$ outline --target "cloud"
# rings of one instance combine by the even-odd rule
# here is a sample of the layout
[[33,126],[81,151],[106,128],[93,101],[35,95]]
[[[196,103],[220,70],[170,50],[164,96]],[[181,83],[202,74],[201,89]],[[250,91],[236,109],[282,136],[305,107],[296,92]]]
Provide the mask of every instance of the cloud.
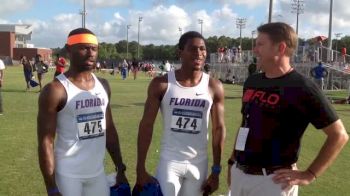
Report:
[[[303,38],[310,38],[319,35],[323,35],[328,36],[329,27],[329,23],[330,1],[322,0],[310,0],[304,1],[303,12],[299,16],[299,36]],[[350,10],[346,8],[348,8],[348,0],[338,0],[333,2],[333,15],[332,36],[334,39],[334,33],[350,34],[350,21],[346,19],[350,17]],[[276,9],[275,16],[280,14],[280,17],[275,17],[289,24],[296,28],[296,12],[292,13],[291,2],[290,0],[280,0],[276,5]]]
[[34,0],[1,0],[0,12],[0,16],[5,16],[10,14],[14,14],[17,12],[18,12],[30,9],[33,5],[34,4]]
[[[133,0],[86,0],[86,5],[95,8],[99,8],[116,7],[126,7],[131,5],[132,1]],[[76,2],[80,4],[83,4],[83,1],[81,0],[70,0]]]
[[[245,6],[249,8],[254,8],[261,5],[266,4],[266,0],[176,0],[176,2],[180,5],[187,5],[197,3],[202,3],[200,4],[209,3],[218,4],[222,5],[229,4],[241,5]],[[172,1],[168,0],[154,0],[152,1],[154,5],[163,5],[168,4]]]
[[[242,31],[243,37],[251,37],[251,31],[261,24],[267,22],[268,12],[268,1],[256,0],[202,0],[153,0],[151,7],[134,9],[132,0],[125,1],[93,0],[88,2],[96,6],[89,9],[89,13],[87,17],[87,27],[96,34],[101,42],[115,43],[126,39],[126,25],[132,25],[128,31],[129,37],[129,41],[137,41],[138,37],[138,26],[140,23],[140,44],[176,44],[180,36],[179,28],[181,28],[183,33],[190,30],[194,30],[200,32],[202,26],[198,23],[198,19],[203,20],[202,28],[204,37],[225,35],[226,36],[237,38],[239,37],[239,30],[236,26],[236,21],[237,17],[246,15],[247,19],[246,26]],[[81,17],[76,13],[63,13],[41,21],[35,20],[22,19],[19,23],[33,24],[34,28],[31,42],[38,46],[55,47],[64,45],[67,36],[70,31],[81,26]],[[328,36],[329,6],[329,1],[305,0],[304,13],[300,15],[299,22],[299,34],[301,38],[309,38],[320,34]],[[350,10],[346,9],[347,5],[347,0],[338,0],[334,2],[333,23],[333,34],[337,33],[350,34],[350,29]],[[296,15],[291,12],[291,0],[274,1],[273,14],[273,21],[283,21],[295,28],[296,24]],[[17,6],[16,10],[21,9],[27,9],[32,5],[34,0],[25,1],[15,0],[11,0]],[[107,12],[101,6],[113,5],[115,6],[123,4],[130,6],[126,12],[124,8],[117,8],[114,13]],[[261,11],[261,8],[242,14],[242,9],[249,7],[263,6],[265,10]],[[7,20],[5,16],[0,18],[0,23],[13,23],[15,22]],[[205,8],[215,2],[221,5],[211,9]],[[5,0],[0,9],[4,7],[9,7],[9,1]],[[81,0],[65,0],[72,2],[81,3]],[[138,17],[144,17],[139,24]],[[175,2],[184,2],[181,4],[171,4]],[[196,6],[199,3],[204,5],[200,7]],[[262,15],[256,14],[258,12],[262,12]],[[22,4],[25,7],[19,8]]]
[[140,42],[143,44],[147,44],[151,43],[156,44],[165,44],[170,43],[174,44],[178,40],[179,36],[179,27],[187,29],[191,23],[190,17],[188,15],[185,10],[181,8],[174,5],[167,7],[161,5],[153,8],[149,10],[142,12],[136,10],[132,10],[129,12],[129,16],[133,16],[133,19],[129,18],[131,19],[127,22],[131,25],[130,31],[129,29],[130,40],[137,40],[138,32],[138,26],[139,22],[138,20],[138,16],[142,17],[142,21],[140,23]]
[[[233,4],[246,6],[248,8],[252,9],[263,4],[266,4],[266,0],[217,0],[220,2],[226,4],[233,3]],[[216,0],[212,0],[214,1]]]
[[29,24],[33,24],[33,30],[31,43],[35,43],[35,47],[63,47],[66,42],[66,38],[70,31],[81,26],[80,18],[75,15],[77,14],[61,14],[56,16],[52,19],[48,21],[34,20],[28,20],[18,21],[18,23]]

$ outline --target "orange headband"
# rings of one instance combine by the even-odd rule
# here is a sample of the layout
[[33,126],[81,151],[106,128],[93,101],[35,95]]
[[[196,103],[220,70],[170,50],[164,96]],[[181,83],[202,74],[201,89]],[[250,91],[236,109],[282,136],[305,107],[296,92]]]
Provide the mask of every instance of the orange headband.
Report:
[[97,39],[95,35],[89,34],[85,33],[87,34],[79,34],[73,35],[68,37],[67,43],[68,45],[72,45],[81,43],[94,44],[98,45],[98,43]]

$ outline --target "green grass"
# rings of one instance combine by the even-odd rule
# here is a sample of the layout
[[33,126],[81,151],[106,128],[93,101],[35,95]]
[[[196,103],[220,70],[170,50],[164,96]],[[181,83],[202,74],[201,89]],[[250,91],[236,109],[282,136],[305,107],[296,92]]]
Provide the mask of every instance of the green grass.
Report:
[[[5,74],[5,81],[2,94],[4,107],[4,115],[0,117],[0,196],[25,195],[45,195],[45,190],[38,164],[37,151],[36,124],[38,89],[25,92],[25,83],[21,67],[7,67]],[[141,73],[140,78],[135,81],[130,78],[123,81],[120,76],[114,77],[108,74],[97,74],[109,80],[112,90],[111,104],[114,121],[117,127],[120,139],[123,158],[128,167],[127,176],[132,186],[135,181],[136,141],[139,121],[142,116],[147,87],[150,80]],[[350,148],[348,144],[336,161],[326,173],[309,186],[301,187],[300,192],[301,196],[316,195],[349,195],[350,189],[349,183],[350,179],[349,161],[350,157]],[[225,118],[227,133],[223,158],[223,170],[220,181],[220,189],[212,195],[219,195],[227,192],[226,177],[226,161],[231,153],[236,131],[240,122],[240,105],[241,87],[232,85],[225,85]],[[301,153],[298,164],[301,169],[306,168],[316,155],[320,148],[325,138],[324,134],[310,126],[304,135]],[[148,154],[147,165],[148,171],[154,174],[159,155],[157,151],[160,142],[161,132],[160,116],[158,114],[153,137],[153,141]],[[350,105],[333,105],[342,119],[348,131],[350,130]],[[106,160],[106,173],[112,172],[114,168],[109,157]],[[44,77],[44,83],[49,82],[53,77],[52,71]],[[331,96],[344,96],[347,92],[333,92]]]

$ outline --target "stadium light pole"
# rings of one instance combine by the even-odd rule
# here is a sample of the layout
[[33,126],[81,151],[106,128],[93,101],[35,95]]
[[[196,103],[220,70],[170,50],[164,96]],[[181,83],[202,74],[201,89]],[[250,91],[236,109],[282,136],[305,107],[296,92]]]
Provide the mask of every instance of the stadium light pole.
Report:
[[138,40],[137,53],[137,57],[139,60],[139,47],[140,43],[139,45],[140,30],[140,24],[143,18],[139,16],[138,23]]
[[273,4],[273,0],[270,0],[269,7],[269,14],[268,23],[271,23],[272,21],[272,14]]
[[333,12],[333,0],[330,0],[330,6],[329,21],[329,27],[328,42],[328,46],[327,61],[331,61],[332,60],[331,56],[332,44],[332,22],[333,16],[332,18]]
[[182,34],[182,28],[180,26],[178,29],[180,33],[180,37]]
[[342,33],[335,33],[336,41],[336,51],[338,51],[338,43],[339,39],[342,35]]
[[295,13],[296,13],[297,18],[296,25],[296,34],[298,35],[299,18],[299,15],[304,13],[304,0],[293,0],[292,5],[292,11],[290,12]]
[[126,50],[127,50],[126,53],[126,57],[128,60],[128,52],[129,54],[128,45],[128,32],[130,28],[131,25],[127,25],[126,28],[127,42],[127,43],[126,47],[127,45]]
[[240,45],[242,51],[242,29],[244,29],[246,24],[246,18],[237,18],[236,21],[236,27],[240,29]]
[[328,46],[330,50],[332,46],[332,23],[333,7],[333,0],[330,0],[330,10],[329,14],[330,12],[329,17],[329,31],[328,42]]
[[87,15],[86,9],[86,5],[85,0],[83,0],[83,9],[80,13],[81,16],[82,14],[82,28],[85,28],[86,26],[86,21],[85,23],[86,19],[86,15]]
[[198,19],[198,23],[200,24],[201,28],[201,35],[202,33],[203,27],[202,29],[203,25],[203,19]]
[[252,44],[251,42],[252,48],[252,52],[254,49],[254,35],[256,35],[256,30],[254,30],[251,32],[252,36]]

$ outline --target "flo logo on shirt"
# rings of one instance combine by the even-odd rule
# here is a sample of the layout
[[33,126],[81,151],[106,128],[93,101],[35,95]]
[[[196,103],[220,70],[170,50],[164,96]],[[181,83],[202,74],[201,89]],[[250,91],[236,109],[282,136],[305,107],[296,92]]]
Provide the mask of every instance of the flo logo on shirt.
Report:
[[247,90],[246,90],[243,96],[243,102],[248,102],[257,101],[260,103],[267,104],[273,106],[279,103],[280,97],[280,95],[275,93],[271,93],[259,90],[249,89]]

